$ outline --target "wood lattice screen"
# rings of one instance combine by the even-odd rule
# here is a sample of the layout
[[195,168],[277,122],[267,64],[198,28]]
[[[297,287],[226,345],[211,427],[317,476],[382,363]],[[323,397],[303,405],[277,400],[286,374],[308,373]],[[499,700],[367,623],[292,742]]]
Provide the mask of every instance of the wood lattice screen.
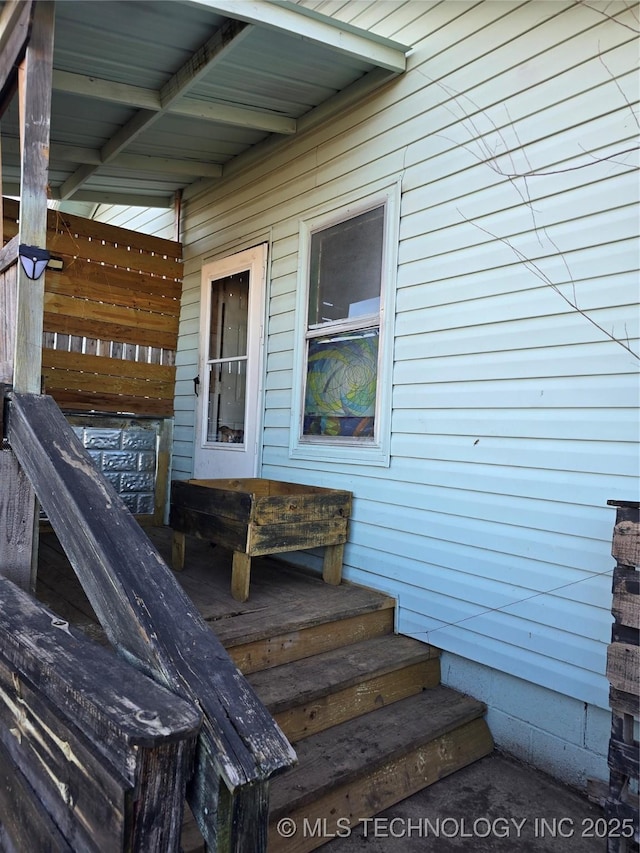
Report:
[[[183,266],[181,244],[51,210],[48,215],[47,247],[53,256],[62,260],[63,270],[48,269],[46,273],[43,351],[43,388],[64,410],[114,412],[170,417],[173,413],[175,365]],[[18,203],[4,199],[4,235],[7,240],[17,233]]]

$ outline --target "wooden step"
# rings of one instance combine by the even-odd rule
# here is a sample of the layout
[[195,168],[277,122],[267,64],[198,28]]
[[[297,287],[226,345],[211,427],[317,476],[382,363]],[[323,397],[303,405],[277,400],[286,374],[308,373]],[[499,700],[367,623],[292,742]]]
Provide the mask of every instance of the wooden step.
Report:
[[248,680],[292,743],[328,728],[439,684],[440,674],[438,650],[412,639],[396,635],[388,635],[367,640],[249,675]]
[[[296,747],[299,764],[272,781],[269,841],[269,853],[305,853],[322,845],[346,826],[354,828],[361,819],[371,817],[442,778],[490,753],[493,748],[492,738],[483,716],[485,709],[482,703],[441,685],[392,704],[303,740]],[[290,826],[296,826],[296,833],[290,834]]]
[[282,617],[276,630],[271,620],[266,622],[260,608],[237,614],[231,618],[209,621],[210,626],[244,675],[305,658],[371,638],[392,634],[394,629],[395,600],[385,595],[347,584],[331,587],[319,581],[319,593],[316,599],[307,597],[297,602],[285,602],[282,607]]

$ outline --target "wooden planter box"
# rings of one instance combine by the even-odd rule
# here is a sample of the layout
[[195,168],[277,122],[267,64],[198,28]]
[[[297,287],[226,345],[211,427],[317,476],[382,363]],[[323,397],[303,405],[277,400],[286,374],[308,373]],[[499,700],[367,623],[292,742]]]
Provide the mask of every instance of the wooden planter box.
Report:
[[351,492],[263,479],[250,479],[173,481],[171,493],[170,525],[173,529],[173,568],[180,571],[184,565],[185,534],[209,540],[233,550],[232,596],[239,601],[246,601],[249,594],[251,557],[324,546],[323,578],[327,583],[339,584],[341,580],[343,551],[351,508]]

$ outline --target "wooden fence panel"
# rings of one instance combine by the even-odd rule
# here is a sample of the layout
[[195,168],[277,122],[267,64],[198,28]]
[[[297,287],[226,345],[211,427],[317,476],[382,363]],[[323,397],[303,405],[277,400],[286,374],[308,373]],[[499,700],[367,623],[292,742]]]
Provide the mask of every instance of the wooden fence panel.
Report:
[[[182,244],[50,210],[47,225],[47,248],[62,264],[62,269],[47,269],[45,280],[43,354],[43,387],[63,409],[84,412],[90,411],[171,417],[173,413],[175,365],[182,280]],[[17,235],[18,203],[6,198],[3,205],[5,238]]]

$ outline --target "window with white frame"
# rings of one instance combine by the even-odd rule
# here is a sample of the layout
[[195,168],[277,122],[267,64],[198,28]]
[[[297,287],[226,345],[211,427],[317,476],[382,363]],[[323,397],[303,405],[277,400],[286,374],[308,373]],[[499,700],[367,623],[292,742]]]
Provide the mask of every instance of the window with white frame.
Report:
[[298,364],[302,380],[297,407],[297,428],[291,455],[343,459],[355,462],[386,463],[388,459],[390,352],[391,329],[389,323],[395,252],[395,209],[391,194],[385,194],[365,205],[303,224],[301,232],[304,251],[300,256],[306,258],[304,305],[299,305],[300,316],[304,312],[304,339],[300,341]]

